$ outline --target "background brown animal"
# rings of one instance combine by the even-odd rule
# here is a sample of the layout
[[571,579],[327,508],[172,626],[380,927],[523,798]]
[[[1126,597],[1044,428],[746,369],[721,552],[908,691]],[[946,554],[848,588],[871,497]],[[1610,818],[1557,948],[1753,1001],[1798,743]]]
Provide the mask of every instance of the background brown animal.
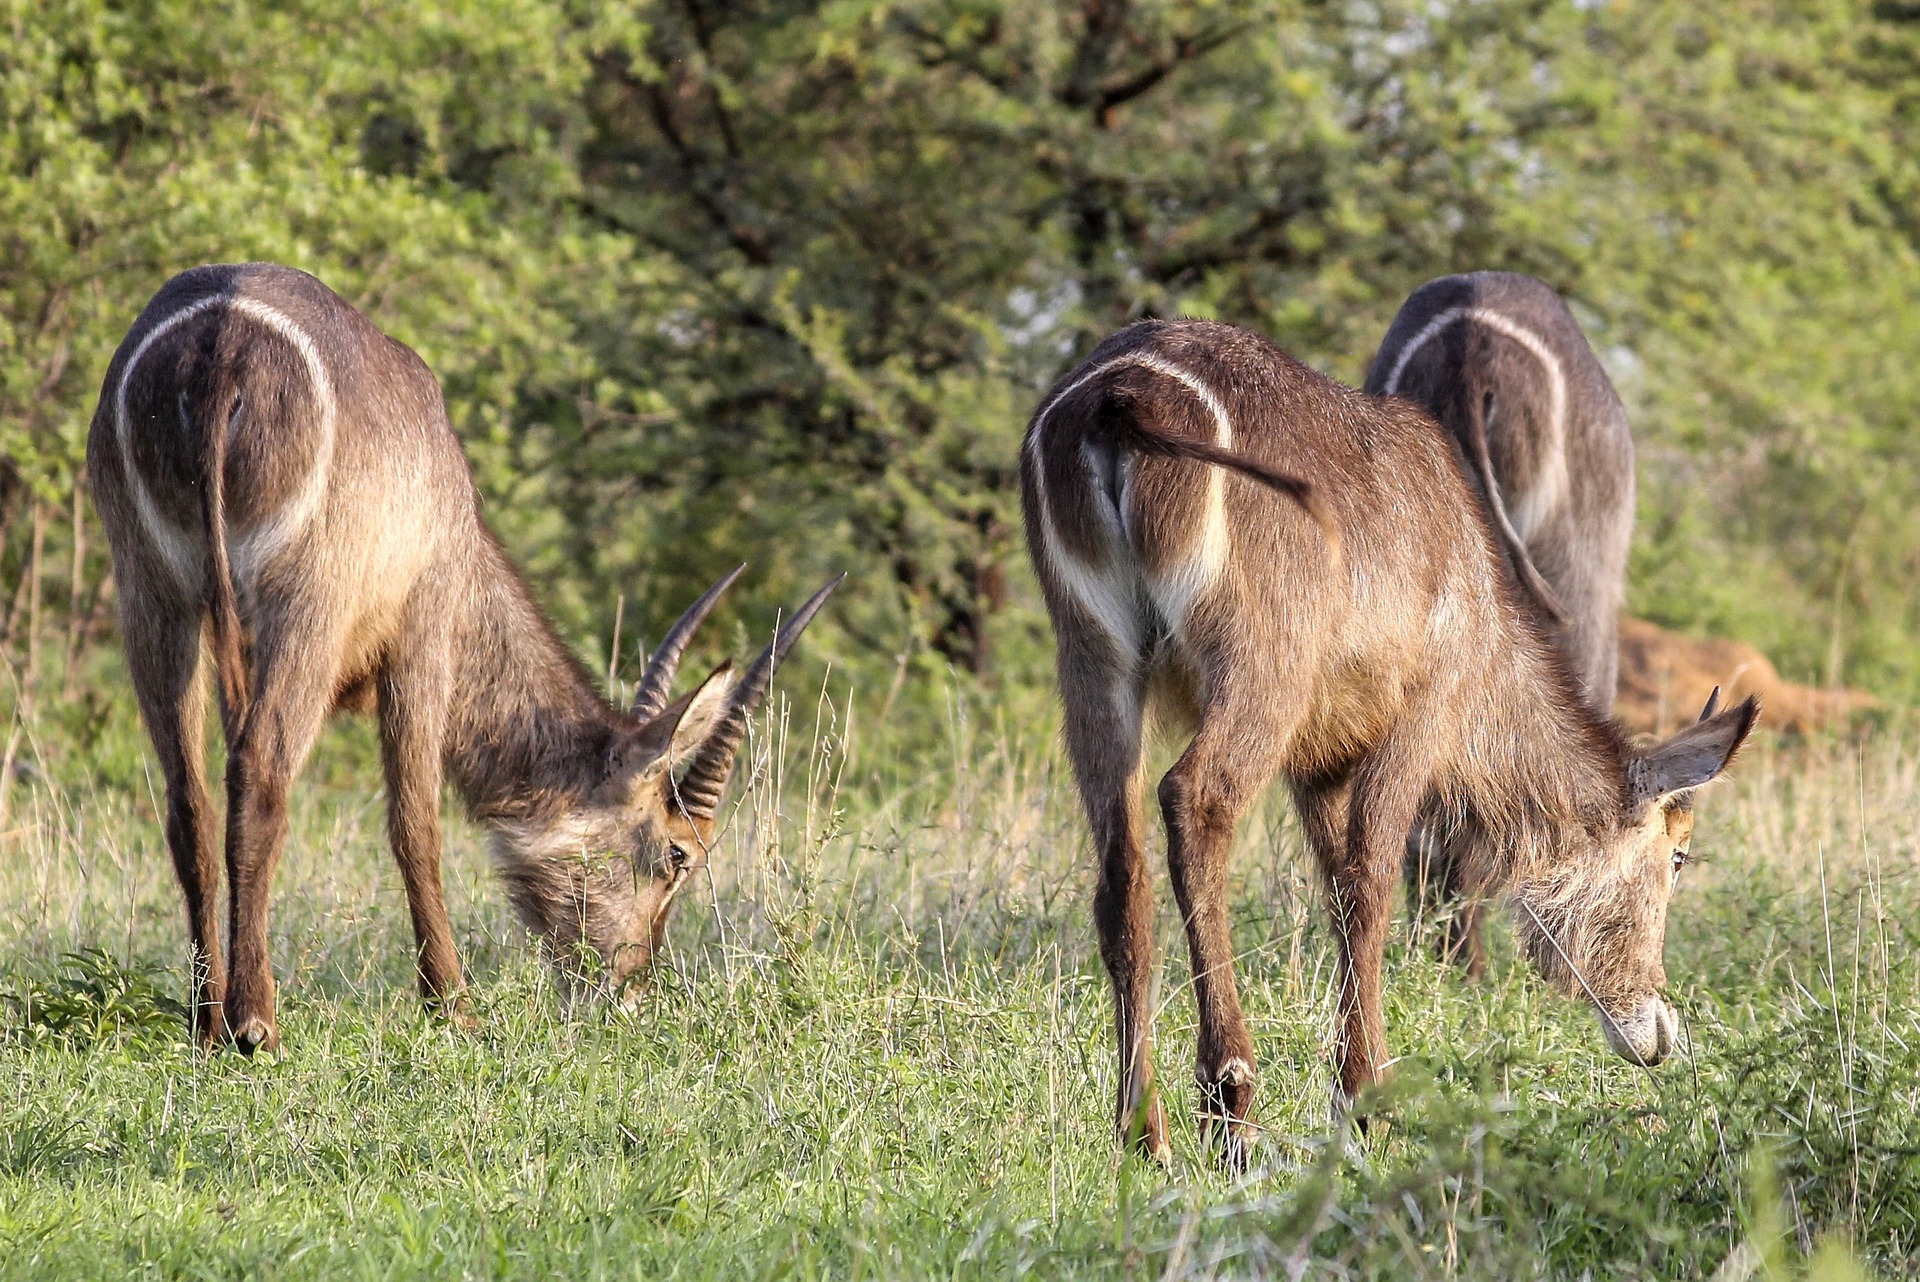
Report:
[[[1165,1111],[1150,1087],[1154,991],[1153,903],[1141,835],[1142,750],[1150,704],[1196,733],[1159,788],[1172,882],[1185,921],[1200,1019],[1196,1070],[1206,1115],[1219,1125],[1227,1162],[1245,1162],[1255,1057],[1235,986],[1226,894],[1228,853],[1240,815],[1275,773],[1287,778],[1324,879],[1340,956],[1338,1097],[1378,1080],[1387,1060],[1380,988],[1386,929],[1406,835],[1423,806],[1437,796],[1445,822],[1471,834],[1477,887],[1510,892],[1522,941],[1539,970],[1564,991],[1588,996],[1617,1052],[1651,1065],[1672,1049],[1676,1018],[1661,996],[1666,907],[1683,849],[1670,834],[1666,814],[1678,799],[1720,774],[1758,713],[1751,701],[1638,753],[1593,709],[1563,658],[1516,594],[1487,515],[1443,430],[1407,402],[1366,396],[1328,380],[1248,332],[1212,322],[1140,322],[1107,340],[1043,400],[1027,431],[1021,470],[1029,547],[1055,624],[1067,742],[1100,866],[1093,910],[1116,999],[1117,1127],[1155,1155],[1167,1154]],[[1240,454],[1265,483],[1190,459],[1193,445]]]
[[1754,694],[1767,706],[1769,724],[1782,733],[1804,733],[1844,723],[1855,714],[1881,706],[1877,698],[1864,691],[1843,687],[1825,689],[1784,680],[1768,657],[1752,645],[1731,639],[1687,637],[1642,619],[1623,616],[1620,622],[1620,681],[1614,711],[1626,728],[1643,734],[1662,734],[1685,722],[1688,712],[1718,686],[1735,699]]
[[[193,966],[192,1026],[205,1043],[224,1029],[245,1052],[278,1044],[267,936],[270,882],[286,836],[288,790],[331,707],[378,707],[393,852],[402,872],[418,945],[420,987],[433,1004],[450,1004],[462,982],[441,888],[439,802],[443,772],[493,837],[496,861],[522,918],[562,957],[590,948],[609,988],[641,973],[660,943],[671,902],[704,853],[745,726],[779,662],[833,585],[800,610],[737,684],[726,667],[674,703],[667,698],[687,637],[734,575],[719,583],[675,626],[643,678],[631,712],[610,706],[540,613],[527,587],[481,520],[468,467],[425,364],[312,277],[280,266],[202,267],[173,278],[143,311],[110,363],[88,442],[88,463],[120,587],[121,619],[130,673],[167,782],[167,837],[187,903]],[[201,638],[210,626],[228,754],[226,856],[229,958],[222,962],[216,917],[220,870],[204,773],[205,668]]]

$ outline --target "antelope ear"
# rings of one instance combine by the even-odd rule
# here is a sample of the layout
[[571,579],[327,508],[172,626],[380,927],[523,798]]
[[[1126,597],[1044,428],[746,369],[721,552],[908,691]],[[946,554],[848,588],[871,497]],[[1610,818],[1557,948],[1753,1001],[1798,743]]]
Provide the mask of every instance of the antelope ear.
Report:
[[655,767],[679,766],[710,734],[726,712],[736,677],[729,660],[720,666],[690,693],[674,701],[644,728],[643,735],[657,745]]
[[639,779],[653,777],[685,759],[710,733],[724,713],[736,678],[730,662],[722,664],[692,691],[676,699],[644,723],[619,737],[613,746],[608,765],[608,778],[619,786],[630,787]]
[[1629,803],[1632,820],[1644,819],[1652,805],[1676,794],[1688,793],[1720,776],[1751,731],[1761,709],[1756,698],[1751,695],[1740,704],[1696,722],[1638,757],[1629,768]]

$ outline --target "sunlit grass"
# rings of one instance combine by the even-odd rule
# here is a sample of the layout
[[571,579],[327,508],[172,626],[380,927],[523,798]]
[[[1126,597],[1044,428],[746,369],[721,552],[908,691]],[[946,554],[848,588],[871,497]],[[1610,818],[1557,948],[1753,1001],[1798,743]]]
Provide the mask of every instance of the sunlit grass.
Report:
[[[1543,992],[1501,943],[1488,983],[1469,988],[1400,937],[1389,962],[1388,1029],[1402,1062],[1365,1135],[1343,1145],[1328,1123],[1331,955],[1309,869],[1278,793],[1243,831],[1235,902],[1244,994],[1261,1060],[1259,1168],[1239,1183],[1215,1171],[1190,1124],[1178,1126],[1171,1174],[1117,1159],[1108,1136],[1110,1010],[1087,919],[1086,843],[1064,770],[1047,737],[974,724],[955,700],[941,755],[901,762],[822,698],[763,725],[708,885],[679,911],[673,952],[637,1015],[565,1005],[491,883],[478,834],[450,825],[448,888],[482,1026],[464,1034],[422,1015],[413,993],[408,915],[385,847],[377,771],[364,728],[334,730],[299,793],[273,921],[285,1051],[273,1060],[197,1055],[180,1029],[182,917],[131,719],[116,706],[83,751],[61,749],[70,728],[48,717],[0,847],[0,1275],[372,1277],[1436,1276],[1798,1276],[1814,1253],[1837,1279],[1856,1254],[1890,1275],[1920,1268],[1920,875],[1920,755],[1898,730],[1867,744],[1761,745],[1702,807],[1699,857],[1676,904],[1668,963],[1692,1051],[1651,1075],[1610,1057],[1588,1012]],[[1191,1109],[1192,1011],[1171,916],[1158,1060],[1175,1111]]]

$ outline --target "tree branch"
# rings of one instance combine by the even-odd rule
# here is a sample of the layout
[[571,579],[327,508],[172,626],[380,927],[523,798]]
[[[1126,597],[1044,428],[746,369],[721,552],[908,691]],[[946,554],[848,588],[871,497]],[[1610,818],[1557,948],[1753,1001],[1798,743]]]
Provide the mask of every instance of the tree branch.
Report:
[[1131,75],[1107,83],[1096,90],[1092,104],[1097,123],[1101,129],[1111,128],[1114,111],[1119,107],[1149,92],[1175,71],[1200,59],[1229,42],[1247,29],[1243,23],[1203,35],[1175,37],[1173,48],[1167,57],[1159,59]]

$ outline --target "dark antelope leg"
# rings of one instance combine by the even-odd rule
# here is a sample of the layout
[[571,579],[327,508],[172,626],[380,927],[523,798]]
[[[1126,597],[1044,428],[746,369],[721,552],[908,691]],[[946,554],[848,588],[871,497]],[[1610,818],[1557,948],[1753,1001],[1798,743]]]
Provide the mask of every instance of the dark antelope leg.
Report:
[[389,792],[389,841],[404,884],[417,945],[417,980],[428,1006],[467,1023],[459,1002],[463,981],[445,904],[441,863],[441,829],[439,812],[449,664],[438,654],[410,656],[406,667],[388,667],[378,682],[382,759]]
[[1431,946],[1443,962],[1460,966],[1469,982],[1478,982],[1484,974],[1486,962],[1483,927],[1484,905],[1467,875],[1466,850],[1470,837],[1464,832],[1444,832],[1431,814],[1421,820],[1408,840],[1406,868],[1409,902],[1417,908],[1417,918],[1431,933]]
[[1113,985],[1118,1066],[1115,1117],[1119,1138],[1163,1164],[1171,1158],[1164,1107],[1154,1088],[1152,1064],[1154,1005],[1158,975],[1152,890],[1140,834],[1142,695],[1138,676],[1120,669],[1106,653],[1072,652],[1063,638],[1059,668],[1066,705],[1076,712],[1067,718],[1067,744],[1090,825],[1099,870],[1093,905],[1101,953]]
[[1468,873],[1463,836],[1455,835],[1442,840],[1440,847],[1441,891],[1450,910],[1439,921],[1441,929],[1436,941],[1442,960],[1460,966],[1469,982],[1480,982],[1487,964],[1484,937],[1484,902]]
[[[270,966],[268,938],[271,882],[287,836],[289,785],[303,763],[332,703],[337,678],[331,663],[314,663],[315,656],[337,656],[343,648],[334,637],[296,637],[271,633],[255,639],[251,681],[251,706],[237,739],[229,729],[227,860],[230,891],[229,940],[230,966],[225,1008],[228,1035],[244,1053],[277,1048],[276,989]],[[289,617],[299,618],[302,612],[287,611]]]
[[201,653],[202,607],[198,604],[153,600],[157,574],[125,575],[122,590],[122,625],[132,682],[159,759],[167,794],[166,838],[186,904],[190,944],[190,1029],[203,1047],[211,1047],[221,1033],[226,981],[218,931],[219,849],[204,768],[206,692]]
[[1381,979],[1396,873],[1404,857],[1405,841],[1429,786],[1431,758],[1424,740],[1429,721],[1415,704],[1403,716],[1401,726],[1356,769],[1347,799],[1344,841],[1336,840],[1326,798],[1307,825],[1326,877],[1330,914],[1340,946],[1341,982],[1339,1005],[1339,1093],[1349,1104],[1362,1089],[1383,1079],[1387,1057],[1381,996]]
[[1203,1124],[1218,1145],[1222,1164],[1234,1172],[1245,1171],[1255,1136],[1251,1122],[1256,1079],[1254,1051],[1237,991],[1228,902],[1228,875],[1235,831],[1250,802],[1272,777],[1291,724],[1280,708],[1281,732],[1274,733],[1276,687],[1261,679],[1262,693],[1229,685],[1205,712],[1199,733],[1159,787],[1159,795],[1169,836],[1168,864],[1187,933],[1199,1021],[1196,1078],[1201,1095]]

